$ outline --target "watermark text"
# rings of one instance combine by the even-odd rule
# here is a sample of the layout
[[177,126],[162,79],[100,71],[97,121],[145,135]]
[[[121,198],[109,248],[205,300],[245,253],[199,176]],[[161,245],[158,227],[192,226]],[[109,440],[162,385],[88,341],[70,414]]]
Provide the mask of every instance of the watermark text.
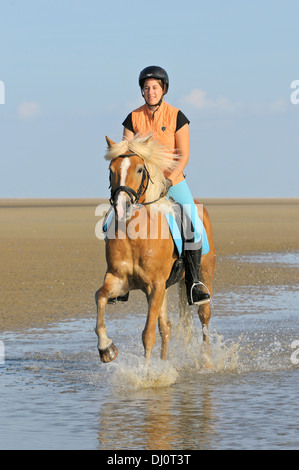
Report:
[[1,79],[0,82],[0,105],[3,104],[5,104],[5,85],[3,81]]
[[295,349],[291,355],[291,361],[293,365],[298,365],[299,363],[299,340],[294,340],[293,342],[292,340],[291,347],[293,349]]
[[299,80],[293,80],[290,85],[290,88],[295,90],[291,93],[290,98],[291,103],[295,105],[299,104]]
[[[95,231],[96,237],[101,240],[114,239],[123,240],[127,238],[134,240],[164,240],[172,237],[175,240],[181,240],[182,234],[185,244],[185,248],[191,249],[197,249],[196,243],[202,241],[203,230],[203,226],[199,219],[202,220],[203,204],[189,205],[185,203],[182,207],[182,212],[179,216],[174,214],[170,208],[169,204],[161,204],[152,204],[149,209],[140,204],[130,206],[127,211],[126,207],[121,211],[123,217],[117,217],[116,212],[109,204],[101,204],[96,207],[95,215],[101,218],[96,224]],[[195,218],[195,211],[202,216]],[[191,220],[195,221],[196,226],[194,228]]]

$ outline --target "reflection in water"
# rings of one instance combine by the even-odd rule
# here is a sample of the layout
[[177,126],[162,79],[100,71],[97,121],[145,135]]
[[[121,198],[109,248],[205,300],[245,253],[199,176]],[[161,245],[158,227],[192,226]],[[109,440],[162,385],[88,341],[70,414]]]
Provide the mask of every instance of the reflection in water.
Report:
[[144,390],[133,393],[124,398],[114,397],[106,402],[105,406],[101,411],[98,436],[100,449],[124,449],[165,450],[188,449],[208,449],[215,426],[215,419],[209,386],[203,384],[199,387],[194,383],[192,388],[188,380],[188,385],[182,382],[166,389]]

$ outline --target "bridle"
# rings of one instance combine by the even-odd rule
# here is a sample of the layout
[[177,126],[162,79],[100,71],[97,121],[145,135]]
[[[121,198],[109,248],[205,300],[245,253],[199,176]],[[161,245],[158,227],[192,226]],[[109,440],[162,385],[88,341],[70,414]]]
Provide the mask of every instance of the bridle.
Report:
[[[131,204],[135,204],[139,203],[140,199],[145,193],[147,189],[148,185],[151,180],[149,173],[145,165],[144,165],[143,169],[141,182],[139,188],[137,192],[128,186],[123,185],[118,187],[111,191],[110,204],[114,207],[116,206],[117,200],[120,192],[125,192],[130,198]],[[133,156],[137,156],[134,152],[129,154],[124,154],[118,156],[124,158]]]
[[[120,192],[125,192],[129,197],[132,205],[137,204],[148,205],[156,202],[164,196],[164,193],[161,194],[160,197],[153,201],[147,202],[140,202],[141,197],[144,195],[148,187],[150,180],[152,184],[154,184],[151,178],[148,169],[144,163],[141,182],[139,187],[137,191],[133,190],[131,187],[123,185],[119,186],[113,190],[111,189],[111,195],[109,200],[114,209],[115,209]],[[128,154],[122,154],[118,156],[124,158],[134,156],[140,156],[134,153],[130,153]]]

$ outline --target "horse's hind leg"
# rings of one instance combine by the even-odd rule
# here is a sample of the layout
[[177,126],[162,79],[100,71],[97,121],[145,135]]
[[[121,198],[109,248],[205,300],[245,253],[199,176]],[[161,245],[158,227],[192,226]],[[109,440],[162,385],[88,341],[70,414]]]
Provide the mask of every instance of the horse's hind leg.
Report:
[[[215,267],[215,254],[213,246],[211,244],[210,251],[207,255],[202,257],[202,260],[200,274],[200,279],[207,287],[210,294],[212,301],[212,286]],[[199,306],[198,313],[202,326],[203,330],[203,339],[205,344],[209,344],[208,328],[211,315],[211,303],[210,303]]]
[[168,351],[168,347],[171,335],[171,324],[169,320],[168,321],[167,308],[167,289],[165,292],[160,315],[158,321],[160,334],[162,339],[161,358],[162,360],[166,360],[167,358]]
[[209,344],[209,341],[208,328],[211,315],[210,304],[206,304],[199,307],[198,312],[199,318],[201,322],[202,326],[203,334],[203,341],[207,344]]
[[114,282],[113,276],[107,274],[105,280],[104,285],[97,291],[95,295],[95,299],[97,307],[97,319],[95,331],[98,337],[98,348],[101,360],[101,361],[105,363],[110,362],[117,357],[118,351],[112,340],[107,337],[107,326],[106,328],[104,313],[105,315],[105,308],[112,291],[112,289]]
[[[209,337],[209,333],[208,328],[211,315],[211,304],[210,303],[199,306],[198,311],[199,318],[201,322],[202,326],[203,336],[203,353],[204,367],[207,369],[214,369],[214,364],[212,356],[212,351],[210,346]],[[205,284],[206,284],[212,297],[212,282],[207,280]]]

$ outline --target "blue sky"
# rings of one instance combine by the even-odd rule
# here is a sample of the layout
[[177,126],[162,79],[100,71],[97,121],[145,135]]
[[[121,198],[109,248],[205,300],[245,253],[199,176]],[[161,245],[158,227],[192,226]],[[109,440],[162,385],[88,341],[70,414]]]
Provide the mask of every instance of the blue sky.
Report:
[[138,1],[52,0],[0,0],[0,80],[4,87],[5,103],[0,105],[0,197],[108,197],[108,168],[103,156],[105,149],[105,134],[117,142],[122,138],[122,121],[131,110],[142,104],[138,83],[139,71],[147,65],[162,65],[170,75],[170,88],[166,101],[182,110],[190,120],[190,160],[186,170],[187,180],[195,197],[298,197],[299,153],[299,104],[291,104],[291,82],[299,79],[299,2],[295,0],[253,0],[249,2],[233,0]]

